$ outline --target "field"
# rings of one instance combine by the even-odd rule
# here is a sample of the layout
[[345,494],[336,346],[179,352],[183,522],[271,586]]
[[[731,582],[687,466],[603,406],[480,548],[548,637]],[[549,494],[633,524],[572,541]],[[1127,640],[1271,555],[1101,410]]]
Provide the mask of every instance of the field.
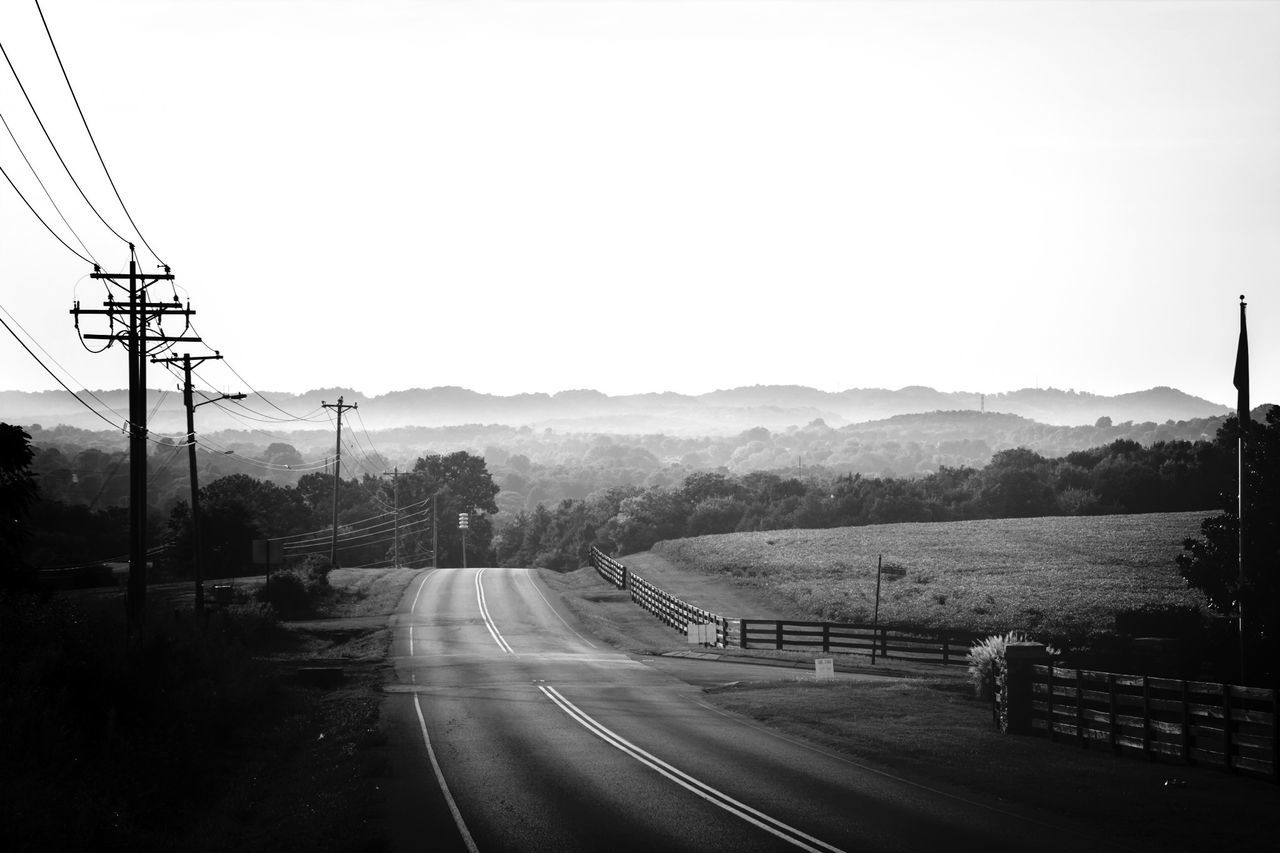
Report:
[[[805,612],[815,620],[869,624],[874,614],[877,556],[883,555],[880,623],[921,629],[990,632],[1020,629],[1047,636],[1083,638],[1111,631],[1116,612],[1151,606],[1203,606],[1203,596],[1185,586],[1174,562],[1184,539],[1196,535],[1205,512],[1089,517],[1064,517],[884,525],[818,530],[788,530],[706,536],[657,543],[652,552],[677,566],[742,585],[779,602],[779,610]],[[773,617],[764,612],[724,614],[733,617]]]

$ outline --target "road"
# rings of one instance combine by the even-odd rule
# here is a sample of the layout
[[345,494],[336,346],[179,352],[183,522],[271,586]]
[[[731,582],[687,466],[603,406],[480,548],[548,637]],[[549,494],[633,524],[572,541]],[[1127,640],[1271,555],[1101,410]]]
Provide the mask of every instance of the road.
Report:
[[677,677],[670,665],[609,649],[581,632],[529,569],[482,568],[427,571],[409,587],[394,624],[395,683],[387,705],[399,788],[391,794],[393,850],[562,851],[683,850],[698,851],[996,851],[1113,849],[1083,828],[1063,826],[1057,818],[967,793],[900,778],[774,732],[701,703],[701,688]]

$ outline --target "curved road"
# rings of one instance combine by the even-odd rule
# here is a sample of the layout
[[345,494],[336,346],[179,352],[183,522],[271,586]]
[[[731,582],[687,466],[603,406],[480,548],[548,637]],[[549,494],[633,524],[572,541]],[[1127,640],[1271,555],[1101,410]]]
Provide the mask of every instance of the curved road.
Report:
[[954,790],[944,791],[893,777],[701,704],[700,690],[640,658],[618,653],[580,633],[530,570],[484,568],[430,570],[412,583],[393,625],[397,680],[388,703],[396,776],[407,782],[392,794],[393,849],[507,851],[697,850],[770,851],[1078,850],[1109,845],[1053,818]]

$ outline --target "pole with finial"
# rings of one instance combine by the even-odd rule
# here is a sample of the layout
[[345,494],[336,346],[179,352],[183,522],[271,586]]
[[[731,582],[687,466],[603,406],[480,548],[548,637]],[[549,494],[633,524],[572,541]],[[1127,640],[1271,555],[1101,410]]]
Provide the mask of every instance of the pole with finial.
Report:
[[1238,431],[1237,451],[1238,467],[1238,580],[1237,607],[1240,672],[1242,684],[1246,676],[1246,629],[1245,606],[1246,570],[1245,543],[1246,487],[1245,483],[1247,467],[1245,460],[1246,436],[1250,422],[1249,381],[1249,363],[1245,295],[1240,295],[1240,328],[1236,361],[1233,383],[1238,392],[1237,407]]

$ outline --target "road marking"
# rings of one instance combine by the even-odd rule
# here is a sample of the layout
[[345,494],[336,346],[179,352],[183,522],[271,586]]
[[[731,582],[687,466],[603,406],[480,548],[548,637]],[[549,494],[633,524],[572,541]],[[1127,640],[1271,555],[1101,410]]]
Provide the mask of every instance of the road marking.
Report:
[[418,695],[414,694],[414,703],[421,731],[432,767],[451,814],[469,853],[478,853],[478,848],[473,839],[447,784],[433,748],[428,734]]
[[685,773],[629,742],[592,718],[560,694],[555,688],[539,685],[539,690],[572,718],[606,742],[698,796],[753,825],[768,832],[809,853],[820,853],[824,850],[833,853],[843,853],[840,849],[824,842],[747,805]]
[[541,598],[554,615],[577,637],[583,642],[592,648],[596,648],[595,644],[584,637],[571,626],[552,605],[537,585],[533,578],[533,570],[526,570],[526,576],[534,590]]
[[410,610],[411,614],[415,613],[419,598],[427,582],[434,572],[430,573],[425,573],[413,600]]
[[482,568],[476,572],[475,583],[480,611],[486,626],[494,640],[503,651],[509,654],[514,654],[513,650],[503,637],[496,624],[489,613],[481,579],[486,569]]

